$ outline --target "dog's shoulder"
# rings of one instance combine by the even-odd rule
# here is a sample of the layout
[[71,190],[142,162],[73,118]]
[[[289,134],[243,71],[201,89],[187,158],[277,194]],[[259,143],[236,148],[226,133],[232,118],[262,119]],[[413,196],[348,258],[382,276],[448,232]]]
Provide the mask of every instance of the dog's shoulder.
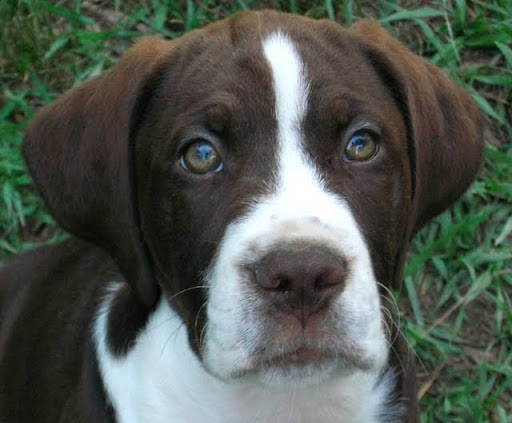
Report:
[[43,288],[47,290],[49,286],[56,285],[61,292],[70,291],[80,288],[82,294],[101,285],[103,280],[119,277],[115,266],[110,257],[98,248],[75,238],[71,238],[63,242],[42,246],[18,255],[12,256],[0,263],[0,316],[7,312],[7,307],[16,307],[18,303],[25,303],[21,298],[29,296],[36,301],[43,301],[47,304],[57,298],[48,299],[34,294]]
[[[92,319],[102,294],[102,289],[109,281],[119,280],[120,276],[113,261],[100,249],[75,238],[71,238],[63,242],[38,248],[9,258],[0,264],[0,319],[2,323],[0,335],[0,355],[7,342],[15,342],[20,336],[24,337],[30,327],[39,342],[51,336],[52,331],[64,332],[70,330],[66,323],[86,320],[87,313]],[[18,332],[17,336],[9,341],[10,335],[19,327],[24,327],[23,331]],[[77,319],[72,318],[78,314],[82,317]]]
[[[97,305],[101,300],[104,286],[111,280],[119,278],[115,265],[109,257],[99,249],[81,241],[72,238],[61,243],[44,246],[10,258],[0,263],[0,397],[4,400],[0,406],[0,421],[34,422],[36,415],[52,421],[64,412],[71,415],[81,408],[75,406],[82,394],[81,390],[95,381],[83,382],[83,377],[92,378],[95,374],[95,369],[83,369],[84,362],[94,367],[93,348],[90,342],[90,330]],[[53,402],[46,400],[39,390],[41,386],[52,387]],[[23,406],[23,399],[28,397],[35,399],[29,408]],[[6,404],[18,404],[15,410],[1,408]]]

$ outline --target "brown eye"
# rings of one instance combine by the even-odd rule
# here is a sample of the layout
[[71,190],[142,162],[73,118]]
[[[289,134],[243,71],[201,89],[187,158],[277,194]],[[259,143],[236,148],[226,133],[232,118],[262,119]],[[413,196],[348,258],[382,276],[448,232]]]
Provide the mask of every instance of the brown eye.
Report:
[[203,174],[220,171],[222,168],[222,160],[219,154],[213,145],[209,142],[202,139],[198,139],[187,146],[182,155],[180,162],[185,169],[191,172],[199,174]]
[[344,154],[345,158],[350,161],[366,161],[374,157],[378,151],[378,140],[376,135],[366,130],[362,130],[355,133],[350,139],[346,147]]

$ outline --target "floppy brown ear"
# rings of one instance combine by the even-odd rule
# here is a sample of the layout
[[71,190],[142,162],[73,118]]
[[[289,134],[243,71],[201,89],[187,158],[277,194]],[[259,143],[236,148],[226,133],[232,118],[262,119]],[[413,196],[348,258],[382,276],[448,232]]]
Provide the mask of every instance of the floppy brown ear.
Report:
[[145,39],[137,44],[108,72],[73,89],[38,113],[29,126],[23,145],[23,153],[35,183],[48,207],[60,225],[70,232],[103,248],[113,257],[127,281],[136,291],[141,301],[149,306],[155,302],[158,294],[158,287],[152,276],[139,228],[135,191],[132,185],[133,164],[131,158],[133,132],[143,105],[145,96],[158,81],[160,66],[168,56],[172,47],[171,43],[155,39]]
[[408,50],[374,21],[360,21],[349,29],[360,36],[367,55],[383,79],[392,91],[405,117],[409,139],[408,147],[412,172],[413,194],[413,216],[409,230],[410,238],[430,219],[444,210],[457,200],[468,187],[475,177],[481,165],[484,144],[483,135],[483,122],[480,112],[469,94],[453,82],[439,69]]

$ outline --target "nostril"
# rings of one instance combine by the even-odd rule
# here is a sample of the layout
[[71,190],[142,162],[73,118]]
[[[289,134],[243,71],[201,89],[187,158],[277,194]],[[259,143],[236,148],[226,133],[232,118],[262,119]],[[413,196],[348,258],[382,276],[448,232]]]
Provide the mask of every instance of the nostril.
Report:
[[273,291],[285,292],[290,289],[290,287],[292,284],[292,280],[288,276],[275,273],[276,268],[271,264],[265,262],[262,264],[258,264],[255,269],[251,269],[254,279],[258,285],[262,288],[266,290]]
[[257,272],[253,272],[255,276],[255,279],[258,285],[262,287],[263,289],[281,292],[285,292],[289,290],[292,284],[291,278],[285,276],[277,275],[274,277],[268,275],[268,271],[264,272],[258,271]]
[[280,277],[278,280],[278,282],[275,289],[278,291],[285,292],[289,291],[292,284],[292,282],[290,278],[286,277]]
[[344,265],[340,265],[338,266],[330,266],[328,270],[323,273],[316,278],[314,284],[314,288],[318,290],[326,289],[332,287],[336,286],[343,283],[345,278],[346,271]]
[[324,288],[326,285],[325,279],[324,279],[323,275],[316,278],[314,283],[314,287],[316,290],[320,290]]

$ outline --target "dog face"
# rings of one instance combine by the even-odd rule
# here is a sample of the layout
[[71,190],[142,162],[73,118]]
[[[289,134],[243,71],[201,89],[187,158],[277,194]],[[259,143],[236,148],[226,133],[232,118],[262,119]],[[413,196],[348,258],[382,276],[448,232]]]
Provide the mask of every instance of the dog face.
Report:
[[137,44],[111,72],[76,89],[37,117],[26,138],[25,154],[36,183],[59,222],[70,231],[103,247],[110,253],[141,302],[151,306],[160,291],[187,326],[190,344],[206,369],[223,380],[250,376],[271,385],[290,381],[313,382],[359,369],[379,372],[385,365],[392,340],[380,296],[400,279],[407,242],[424,222],[451,204],[467,187],[479,167],[481,152],[480,117],[470,98],[436,69],[408,52],[375,24],[363,22],[347,31],[330,22],[318,22],[273,12],[243,13],[172,42],[147,40]]
[[[393,263],[406,237],[406,217],[412,199],[405,124],[389,90],[383,87],[376,71],[366,66],[361,79],[361,55],[350,51],[328,50],[321,67],[313,56],[325,41],[308,40],[303,47],[284,32],[270,30],[253,43],[243,42],[226,58],[206,50],[204,60],[187,45],[183,62],[208,61],[209,65],[191,76],[167,72],[161,86],[164,90],[149,107],[150,120],[142,123],[136,144],[143,154],[137,154],[142,224],[166,294],[185,318],[191,339],[208,370],[224,379],[261,371],[264,378],[287,375],[305,381],[305,374],[318,375],[320,369],[360,367],[378,369],[385,363],[388,349],[380,308],[378,281],[388,284],[392,279],[389,265],[374,269],[373,262]],[[177,85],[187,92],[176,111],[166,115],[152,110],[172,110]],[[208,77],[221,63],[225,70]],[[187,291],[196,284],[205,288]],[[221,50],[233,50],[226,42]],[[209,78],[206,86],[199,81]]]

